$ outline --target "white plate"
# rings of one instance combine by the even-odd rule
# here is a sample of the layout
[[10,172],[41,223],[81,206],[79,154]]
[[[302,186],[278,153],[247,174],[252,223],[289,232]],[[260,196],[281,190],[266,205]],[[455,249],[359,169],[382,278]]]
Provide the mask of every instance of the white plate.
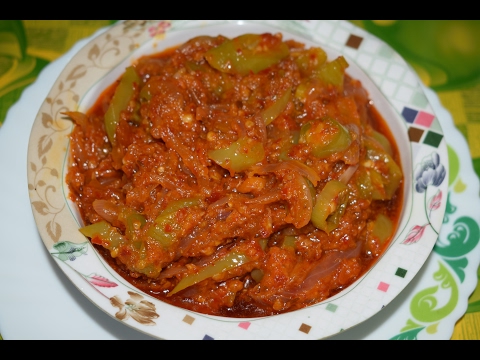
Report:
[[[77,44],[68,54],[48,66],[42,73],[35,84],[26,90],[20,100],[10,111],[0,133],[0,163],[3,169],[9,169],[9,176],[0,176],[0,188],[8,189],[2,197],[0,227],[2,246],[4,250],[0,253],[1,267],[0,286],[4,290],[0,302],[0,331],[6,339],[77,338],[81,339],[148,338],[148,336],[132,330],[110,317],[86,300],[64,275],[45,249],[37,232],[33,218],[29,213],[30,205],[27,191],[25,162],[29,131],[37,112],[53,83],[67,63],[92,37]],[[455,246],[446,246],[441,254],[432,253],[427,265],[402,293],[382,311],[364,323],[333,338],[392,338],[396,336],[410,336],[415,333],[418,338],[439,338],[448,339],[452,334],[454,323],[465,312],[468,296],[474,289],[476,282],[476,270],[479,261],[477,235],[474,246],[459,256],[463,248],[450,252]],[[471,216],[474,212],[458,208],[460,201],[454,201],[457,196],[466,195],[473,207],[478,197],[478,181],[468,163],[464,164],[459,161],[460,171],[458,178],[450,179],[453,186],[461,179],[466,185],[462,192],[449,191],[451,204],[457,207],[456,211],[450,214],[450,220],[443,229],[438,244],[452,241],[453,227],[449,230],[448,225],[463,215]],[[424,289],[438,303],[424,302],[444,310],[432,312],[437,315],[419,319],[418,313],[425,314],[424,308],[420,311],[410,311],[410,304],[415,298],[415,304],[422,306],[423,302],[416,302],[417,296],[422,296]],[[448,114],[432,98],[430,101],[442,126],[450,126],[453,130],[445,130],[447,139],[457,133]],[[345,22],[341,25],[367,39],[371,46],[384,46],[380,41]],[[464,277],[456,276],[455,268],[444,265],[452,263],[450,257],[463,260]],[[439,290],[440,280],[435,276],[437,272],[452,278],[455,286]],[[463,139],[465,149],[457,150],[457,146],[463,144],[455,139],[453,153],[470,155]],[[77,282],[80,291],[90,296],[91,286],[86,283]],[[470,231],[478,230],[478,220],[473,218],[473,224],[466,222]],[[454,288],[459,292],[457,297],[448,295],[446,289],[455,295]],[[68,276],[76,276],[65,267]],[[204,338],[205,334],[198,334],[199,338]],[[443,123],[439,113],[446,119]],[[160,327],[162,323],[161,317],[158,321]]]

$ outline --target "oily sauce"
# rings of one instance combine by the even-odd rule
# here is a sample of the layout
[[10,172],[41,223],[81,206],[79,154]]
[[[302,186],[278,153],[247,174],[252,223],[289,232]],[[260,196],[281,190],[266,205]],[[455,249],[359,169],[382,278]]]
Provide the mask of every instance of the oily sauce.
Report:
[[135,287],[165,302],[200,313],[240,318],[267,316],[297,310],[324,300],[346,288],[366,272],[385,251],[395,231],[402,207],[403,175],[395,141],[385,122],[373,106],[362,84],[345,73],[349,65],[343,57],[329,61],[321,48],[307,48],[299,42],[284,39],[278,34],[246,34],[236,38],[200,36],[160,53],[138,59],[123,77],[106,89],[88,113],[68,112],[75,124],[71,137],[71,162],[67,176],[72,199],[77,205],[85,224],[81,230],[111,266]]

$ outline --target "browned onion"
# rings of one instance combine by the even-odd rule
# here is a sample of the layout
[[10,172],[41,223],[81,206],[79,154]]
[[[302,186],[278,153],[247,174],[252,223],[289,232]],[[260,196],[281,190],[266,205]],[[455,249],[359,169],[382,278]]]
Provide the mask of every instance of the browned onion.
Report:
[[111,223],[115,223],[118,219],[121,210],[120,207],[107,200],[104,200],[98,199],[93,201],[92,205],[97,214],[107,221]]
[[351,166],[348,167],[340,176],[338,180],[347,185],[351,178],[358,168],[358,163],[357,165]]
[[335,271],[341,263],[341,260],[359,256],[362,247],[357,245],[356,247],[345,251],[332,251],[324,255],[319,262],[309,273],[303,282],[299,285],[288,288],[281,295],[290,298],[297,296],[300,293],[307,292],[317,284],[322,278]]

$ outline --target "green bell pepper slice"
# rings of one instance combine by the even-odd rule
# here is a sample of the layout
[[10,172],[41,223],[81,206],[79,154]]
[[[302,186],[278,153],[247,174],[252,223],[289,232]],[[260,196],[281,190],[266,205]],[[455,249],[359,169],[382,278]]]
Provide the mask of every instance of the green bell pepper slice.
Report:
[[317,47],[312,47],[293,54],[296,62],[302,74],[308,77],[312,77],[319,73],[322,68],[327,60],[327,55],[325,51],[321,48]]
[[116,144],[116,136],[115,134],[117,126],[120,120],[120,116],[121,112],[127,109],[129,102],[130,102],[135,91],[134,84],[140,85],[141,80],[134,67],[129,65],[126,69],[116,89],[111,102],[105,114],[105,128],[110,142],[114,147]]
[[244,171],[263,160],[265,156],[265,151],[262,143],[251,139],[247,137],[243,137],[234,142],[228,148],[212,150],[208,152],[208,157],[222,167],[228,170],[232,173]]
[[147,222],[145,217],[141,214],[134,210],[128,207],[124,207],[120,213],[119,217],[119,221],[121,221],[125,226],[125,236],[129,241],[136,242],[140,240],[138,236],[139,232]]
[[387,216],[383,214],[379,214],[374,222],[373,228],[371,232],[372,237],[379,241],[382,245],[389,239],[390,239],[393,234],[394,230],[394,224],[391,219]]
[[326,117],[319,121],[309,122],[302,126],[300,133],[300,137],[299,142],[309,144],[312,148],[312,154],[319,158],[325,158],[334,153],[344,151],[352,144],[352,139],[348,130],[336,120],[330,117]]
[[276,64],[289,55],[289,48],[281,39],[270,34],[244,34],[232,39],[228,39],[218,46],[208,50],[205,54],[205,58],[212,67],[222,72],[244,76],[251,72],[255,74]]
[[119,231],[119,230],[104,220],[85,226],[80,228],[79,230],[82,234],[91,239],[92,243],[99,245],[101,245],[109,250],[113,250],[122,244],[126,243],[126,239]]
[[386,151],[388,155],[393,156],[393,149],[391,144],[387,137],[381,133],[375,130],[372,130],[372,138],[377,141],[380,146]]
[[235,252],[231,252],[224,257],[218,260],[212,264],[207,266],[203,268],[197,273],[188,275],[182,279],[180,281],[169,294],[169,296],[173,295],[178,292],[196,284],[208,278],[210,278],[221,273],[240,266],[250,261],[250,260],[246,255],[239,253]]
[[343,86],[345,70],[349,65],[345,58],[342,56],[340,56],[334,60],[330,62],[325,63],[320,70],[318,75],[321,80],[327,84],[330,84],[334,86],[339,90],[343,90]]
[[176,215],[179,210],[183,208],[197,206],[201,205],[201,199],[196,197],[195,197],[173,201],[156,217],[155,222],[147,231],[147,235],[151,237],[160,243],[161,243],[164,248],[170,247],[177,239],[178,232],[182,229],[182,225],[176,221]]
[[319,229],[329,233],[333,230],[338,227],[341,217],[344,213],[346,208],[349,196],[349,191],[347,185],[340,181],[331,179],[317,196],[315,205],[312,212],[311,220],[313,225]]
[[365,137],[365,146],[367,150],[366,154],[366,158],[369,164],[372,183],[376,191],[374,195],[374,199],[381,200],[390,200],[393,196],[399,187],[403,178],[403,171],[393,158],[392,156],[387,153],[388,149],[387,150],[377,142],[373,141],[367,137]]
[[288,104],[292,95],[291,88],[288,88],[281,96],[276,99],[274,103],[265,109],[261,112],[261,116],[267,126],[272,122],[284,111]]

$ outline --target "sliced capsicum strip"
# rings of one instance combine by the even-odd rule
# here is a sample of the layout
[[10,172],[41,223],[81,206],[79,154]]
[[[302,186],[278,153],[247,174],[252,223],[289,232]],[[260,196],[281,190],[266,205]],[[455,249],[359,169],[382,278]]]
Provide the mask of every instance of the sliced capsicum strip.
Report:
[[207,266],[203,268],[197,273],[188,275],[181,280],[169,294],[170,296],[186,288],[194,285],[206,279],[226,271],[240,266],[250,261],[246,255],[239,253],[235,252],[231,252],[224,257],[218,260],[212,264]]
[[343,56],[339,56],[339,57],[332,61],[325,63],[320,70],[318,75],[321,80],[327,84],[330,84],[334,86],[339,90],[343,90],[343,86],[345,70],[349,65],[345,58]]
[[317,47],[313,47],[308,49],[293,53],[295,60],[301,71],[303,75],[307,76],[311,76],[318,73],[327,60],[327,55],[325,51],[321,48]]
[[394,224],[391,219],[387,216],[383,214],[379,214],[375,220],[373,226],[371,233],[372,237],[380,242],[380,244],[384,244],[393,234],[394,228]]
[[364,142],[367,149],[366,156],[367,161],[366,163],[370,169],[370,174],[372,182],[377,191],[375,194],[374,199],[383,200],[387,200],[391,199],[399,187],[403,178],[403,173],[400,167],[384,148],[377,143],[366,137]]
[[122,244],[126,243],[125,237],[120,233],[118,229],[114,227],[106,221],[102,219],[102,221],[85,226],[80,228],[79,231],[84,235],[90,238],[92,243],[102,246],[111,251],[118,247]]
[[209,158],[232,173],[244,171],[259,162],[262,161],[265,155],[265,151],[262,143],[251,139],[247,137],[244,137],[232,143],[228,148],[212,150],[208,152]]
[[377,141],[380,146],[386,151],[388,155],[393,156],[393,151],[392,146],[390,142],[386,136],[379,132],[375,130],[372,130],[372,138],[376,141]]
[[315,205],[312,212],[311,221],[315,227],[328,233],[338,227],[340,219],[344,212],[349,198],[349,191],[347,185],[337,180],[330,180],[317,196]]
[[281,96],[276,99],[274,103],[265,109],[261,112],[261,116],[264,121],[267,126],[272,122],[284,111],[288,104],[290,100],[292,92],[291,93],[291,88],[288,88]]
[[114,147],[116,143],[116,135],[115,135],[117,126],[120,120],[120,116],[121,112],[127,109],[129,102],[130,102],[135,91],[134,84],[140,85],[141,80],[134,67],[129,65],[126,69],[115,92],[111,102],[105,114],[105,123],[106,131],[110,142]]
[[313,155],[320,158],[324,158],[334,153],[344,151],[351,145],[352,141],[351,135],[347,129],[335,119],[330,117],[326,117],[321,120],[309,122],[302,126],[299,142],[308,144],[311,146]]
[[151,237],[160,243],[161,243],[164,248],[168,248],[176,241],[178,232],[181,230],[181,225],[176,220],[176,215],[179,210],[183,208],[197,206],[201,204],[201,199],[196,197],[173,201],[156,217],[155,222],[147,231],[147,235]]
[[289,48],[281,39],[270,34],[244,34],[232,39],[228,39],[218,46],[208,50],[205,54],[205,58],[212,67],[223,72],[233,74],[246,75],[251,72],[257,73],[279,62],[289,55]]
[[364,166],[359,166],[357,172],[355,183],[358,190],[358,195],[363,199],[370,200],[371,202],[374,190],[370,173]]

